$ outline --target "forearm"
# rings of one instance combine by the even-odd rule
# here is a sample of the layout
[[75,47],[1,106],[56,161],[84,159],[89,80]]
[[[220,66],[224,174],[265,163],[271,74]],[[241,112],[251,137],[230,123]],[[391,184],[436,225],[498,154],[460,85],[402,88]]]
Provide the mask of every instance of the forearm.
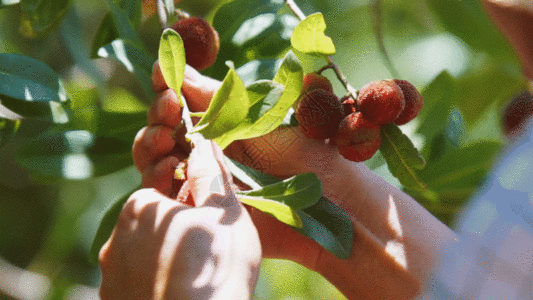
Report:
[[[378,249],[372,248],[363,248],[375,260],[392,260],[404,270],[420,282],[429,274],[445,245],[454,242],[456,234],[427,211],[411,197],[390,184],[380,177],[376,175],[362,163],[352,163],[340,158],[335,161],[335,176],[328,174],[321,174],[325,196],[338,204],[349,214],[356,230],[361,226],[369,230],[366,234],[371,235],[376,241]],[[380,252],[390,254],[382,257]],[[355,237],[355,246],[359,237]],[[361,235],[364,231],[359,230]]]

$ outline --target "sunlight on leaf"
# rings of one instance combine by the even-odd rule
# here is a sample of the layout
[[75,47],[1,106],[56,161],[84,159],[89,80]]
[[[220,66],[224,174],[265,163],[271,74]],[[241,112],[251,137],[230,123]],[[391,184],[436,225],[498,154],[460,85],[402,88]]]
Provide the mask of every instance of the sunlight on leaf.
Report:
[[314,14],[310,15],[297,25],[291,38],[291,44],[295,49],[304,53],[320,56],[326,56],[335,54],[336,50],[332,40],[324,34],[326,27],[325,21],[323,15],[319,12]]
[[258,198],[237,194],[237,197],[240,201],[266,213],[270,214],[280,221],[290,226],[300,228],[303,226],[302,221],[300,217],[295,210],[281,202],[271,200],[263,198]]

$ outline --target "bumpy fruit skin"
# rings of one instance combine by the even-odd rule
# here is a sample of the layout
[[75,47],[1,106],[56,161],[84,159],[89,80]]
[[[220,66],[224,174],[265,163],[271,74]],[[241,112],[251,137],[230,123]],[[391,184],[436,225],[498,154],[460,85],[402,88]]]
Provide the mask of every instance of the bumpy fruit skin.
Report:
[[523,134],[526,130],[525,126],[528,125],[528,121],[531,121],[533,114],[533,96],[529,91],[525,91],[514,97],[509,103],[508,103],[503,112],[502,120],[503,130],[506,136],[513,139]]
[[370,121],[375,124],[381,125],[391,123],[398,117],[405,107],[405,102],[402,90],[400,88],[397,84],[390,80],[372,81],[361,88],[357,100],[359,111]]
[[341,103],[336,95],[327,91],[320,89],[316,89],[304,95],[303,95],[296,111],[296,118],[299,124],[300,131],[306,136],[313,139],[325,139],[333,137],[336,133],[339,125],[344,116],[344,114]]
[[332,144],[336,145],[341,155],[350,161],[359,162],[365,161],[371,158],[378,150],[381,144],[381,139],[380,126],[367,120],[362,113],[358,112],[350,114],[341,121],[337,134],[332,140]]
[[393,79],[392,81],[398,85],[402,91],[404,98],[405,102],[405,106],[403,110],[394,122],[397,125],[403,125],[414,119],[419,113],[423,106],[423,98],[414,85],[409,82],[405,80]]
[[328,78],[317,73],[309,73],[304,76],[302,88],[302,94],[305,94],[313,90],[318,89],[322,89],[327,91],[331,93],[334,93],[332,84],[331,83]]
[[191,18],[181,19],[171,26],[182,38],[184,45],[187,64],[198,70],[204,70],[213,64],[217,57],[219,51],[220,45],[218,33],[216,31],[207,21],[199,17],[189,17]]

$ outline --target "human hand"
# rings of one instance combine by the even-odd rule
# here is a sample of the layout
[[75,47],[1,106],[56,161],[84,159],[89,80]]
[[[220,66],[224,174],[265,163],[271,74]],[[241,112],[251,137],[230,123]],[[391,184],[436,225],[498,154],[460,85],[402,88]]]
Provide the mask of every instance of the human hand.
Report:
[[248,214],[233,192],[230,174],[224,165],[221,151],[216,144],[209,141],[203,141],[192,150],[187,169],[187,180],[180,192],[184,195],[191,192],[195,207],[169,198],[153,189],[143,189],[133,194],[123,208],[112,236],[100,251],[99,260],[102,273],[101,299],[247,299],[252,295],[259,269],[261,258],[261,249],[257,232]]
[[[315,172],[324,184],[324,195],[345,210],[351,218],[354,229],[354,245],[350,257],[345,260],[339,259],[308,238],[270,216],[251,207],[247,208],[258,231],[262,245],[263,257],[290,259],[322,274],[348,297],[368,298],[385,297],[392,299],[416,295],[420,283],[429,271],[441,245],[453,237],[453,233],[412,199],[369,170],[363,163],[356,163],[344,159],[335,148],[322,141],[310,140],[301,135],[298,130],[290,128],[279,128],[268,135],[253,139],[233,142],[225,151],[226,155],[252,167],[281,178],[304,172]],[[133,149],[134,162],[143,176],[143,187],[153,187],[165,194],[170,194],[175,166],[188,154],[180,133],[173,135],[173,130],[181,121],[181,114],[176,93],[165,84],[158,63],[153,67],[152,82],[154,91],[157,95],[148,113],[149,125],[137,134]],[[213,95],[222,83],[204,76],[187,66],[182,91],[191,111],[205,111]]]
[[481,0],[484,6],[489,14],[511,43],[515,49],[522,62],[524,75],[533,81],[533,32],[530,30],[533,25],[533,4],[531,1],[517,0]]

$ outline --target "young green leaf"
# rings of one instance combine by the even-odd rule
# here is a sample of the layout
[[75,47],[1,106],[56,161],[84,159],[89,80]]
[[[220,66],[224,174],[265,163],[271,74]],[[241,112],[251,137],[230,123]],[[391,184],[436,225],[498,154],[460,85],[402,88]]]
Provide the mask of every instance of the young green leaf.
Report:
[[281,222],[293,227],[300,228],[303,226],[302,221],[300,217],[296,211],[287,205],[283,203],[263,198],[258,198],[237,194],[237,197],[241,202],[251,206],[259,210],[272,215]]
[[129,198],[130,194],[137,190],[143,188],[140,185],[116,201],[113,205],[108,208],[99,224],[98,229],[93,241],[89,254],[89,262],[94,264],[98,264],[98,258],[99,252],[102,247],[110,237],[114,228],[116,224],[122,208]]
[[286,55],[278,71],[272,81],[285,85],[285,89],[282,98],[279,102],[292,102],[293,108],[300,95],[302,88],[303,75],[304,71],[298,59],[295,54],[290,50]]
[[345,211],[325,197],[321,197],[315,205],[304,209],[298,212],[303,224],[302,228],[296,228],[299,232],[319,243],[323,247],[341,259],[347,259],[350,255],[352,249],[354,237],[352,224],[350,218]]
[[234,70],[230,68],[221,86],[212,99],[204,117],[194,126],[193,131],[189,132],[188,135],[196,133],[200,133],[206,139],[214,140],[223,149],[231,142],[229,138],[225,136],[227,132],[234,129],[244,122],[247,116],[251,105],[247,90],[243,83]]
[[317,56],[326,56],[335,54],[336,50],[332,40],[324,34],[326,27],[325,21],[323,15],[320,13],[316,13],[308,16],[296,26],[296,27],[291,38],[291,43],[294,48],[299,51],[305,53]]
[[237,192],[241,195],[256,197],[278,201],[294,209],[302,209],[313,205],[320,199],[322,191],[322,183],[314,173],[303,173],[271,185],[264,186],[259,189]]
[[408,137],[401,132],[397,125],[391,123],[381,127],[382,142],[380,147],[380,151],[387,162],[390,171],[405,187],[416,190],[422,190],[425,188],[425,184],[418,179],[416,171],[425,167],[425,161]]
[[176,91],[183,107],[183,101],[180,96],[181,88],[183,81],[186,63],[185,58],[185,51],[182,39],[177,32],[169,28],[164,30],[161,38],[158,55],[162,73],[166,83],[171,88]]

